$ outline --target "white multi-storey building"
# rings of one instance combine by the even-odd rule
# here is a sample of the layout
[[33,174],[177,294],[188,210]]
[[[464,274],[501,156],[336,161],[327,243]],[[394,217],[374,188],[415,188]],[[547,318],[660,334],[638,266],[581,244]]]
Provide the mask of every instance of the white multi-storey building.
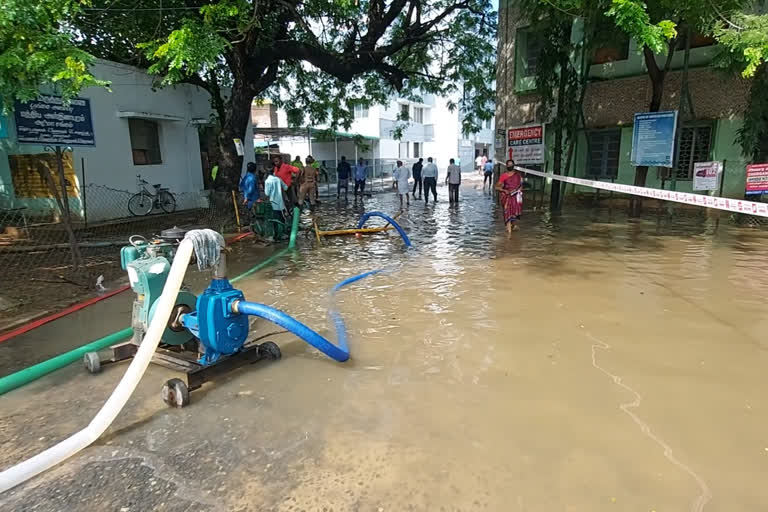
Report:
[[[285,113],[268,104],[254,106],[252,114],[256,146],[279,146],[279,151],[286,154],[304,156],[308,154],[331,165],[344,155],[350,161],[361,157],[376,169],[390,170],[398,159],[409,164],[420,158],[432,157],[440,168],[446,168],[450,158],[456,159],[465,171],[471,170],[476,155],[493,155],[494,133],[493,121],[486,122],[479,133],[466,135],[462,133],[459,109],[448,109],[449,99],[425,94],[421,102],[397,98],[385,105],[357,106],[354,111],[354,121],[348,133],[337,133],[335,140],[318,140],[308,127],[289,129]],[[395,138],[396,129],[405,118],[409,119],[399,139]],[[353,140],[357,136],[361,136],[364,144],[358,147]]]

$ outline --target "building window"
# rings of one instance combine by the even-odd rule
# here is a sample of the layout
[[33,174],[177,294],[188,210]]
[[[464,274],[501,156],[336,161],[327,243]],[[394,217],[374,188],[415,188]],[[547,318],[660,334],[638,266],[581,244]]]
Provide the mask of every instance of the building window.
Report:
[[414,122],[419,123],[424,123],[424,108],[418,107],[414,107]]
[[360,104],[356,104],[354,107],[354,118],[357,119],[368,118],[369,112],[369,111],[368,107]]
[[399,142],[398,158],[404,159],[409,158],[408,149],[409,143],[407,142]]
[[686,126],[682,128],[680,135],[677,166],[676,169],[676,178],[680,180],[691,180],[693,176],[694,163],[699,162],[705,162],[710,160],[710,154],[713,131],[711,125],[698,125],[696,126]]
[[491,129],[491,124],[492,120],[490,119],[489,119],[485,121],[485,128],[487,129]]
[[407,104],[401,104],[400,107],[400,116],[402,120],[408,120],[410,119],[409,112],[409,105]]
[[159,140],[159,130],[158,123],[153,121],[142,119],[129,119],[129,132],[134,165],[153,165],[162,163]]
[[528,30],[525,34],[526,35],[525,39],[523,55],[523,72],[522,76],[527,77],[532,77],[536,76],[543,44],[542,35],[539,33]]
[[422,143],[417,142],[413,142],[413,156],[414,158],[418,158],[422,156],[421,153],[421,147]]
[[[710,35],[706,35],[695,31],[691,31],[691,43],[690,48],[692,49],[715,45],[716,43],[716,39]],[[687,35],[686,31],[682,31],[677,39],[676,50],[684,51],[686,47],[686,39]]]
[[587,175],[596,178],[616,178],[618,174],[620,151],[621,130],[611,130],[609,131],[602,131],[590,132],[588,135],[588,152]]
[[592,56],[592,64],[604,64],[619,61],[628,60],[629,56],[630,39],[626,36],[623,40],[614,44],[608,44],[595,49]]

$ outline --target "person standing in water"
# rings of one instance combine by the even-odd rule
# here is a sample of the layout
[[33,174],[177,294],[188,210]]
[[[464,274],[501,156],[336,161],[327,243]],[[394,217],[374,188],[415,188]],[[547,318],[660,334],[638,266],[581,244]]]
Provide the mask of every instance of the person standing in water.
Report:
[[355,182],[354,195],[356,200],[358,195],[358,189],[361,201],[363,199],[365,186],[366,182],[367,168],[362,157],[360,157],[357,164],[354,167],[354,176]]
[[273,174],[284,182],[288,191],[287,195],[289,202],[289,206],[291,207],[297,202],[297,196],[295,187],[292,187],[294,176],[297,176],[299,172],[299,168],[289,164],[284,163],[281,155],[276,155],[272,157],[273,171],[271,174]]
[[461,182],[461,167],[455,164],[455,160],[452,158],[447,169],[446,183],[449,187],[449,201],[451,204],[459,202],[459,189]]
[[259,188],[256,177],[257,165],[253,162],[249,162],[247,165],[246,172],[239,183],[239,187],[244,199],[243,198],[243,203],[247,208],[250,211],[253,205],[259,198]]
[[422,199],[421,198],[423,191],[422,171],[423,165],[423,158],[419,158],[418,162],[414,163],[412,167],[412,175],[414,179],[414,183],[413,192],[414,199],[417,199],[416,192],[418,186],[419,194],[418,199]]
[[437,193],[436,189],[438,174],[437,166],[433,162],[433,158],[428,156],[428,163],[422,170],[422,175],[424,182],[424,192],[425,204],[428,204],[429,200],[429,192],[432,191],[435,204],[437,201]]
[[484,178],[483,191],[485,191],[486,185],[487,182],[489,194],[491,193],[493,184],[493,163],[491,159],[488,159],[484,164],[483,168],[484,174]]
[[409,206],[409,192],[410,190],[409,185],[410,171],[405,167],[403,165],[402,161],[398,160],[396,169],[394,170],[393,174],[397,187],[400,203],[401,210],[403,206],[403,196],[406,196],[406,206]]
[[[281,223],[285,224],[285,217],[284,215],[285,205],[283,197],[283,193],[289,189],[283,180],[275,176],[275,167],[270,167],[269,174],[265,182],[265,195],[269,197],[270,202],[274,219]],[[273,223],[274,231],[274,240],[277,241],[279,237],[279,228],[277,223]]]
[[311,156],[307,156],[306,160],[306,164],[303,168],[300,178],[301,185],[299,191],[299,207],[302,208],[306,199],[309,199],[311,209],[314,209],[316,198],[315,194],[317,185],[317,181],[318,169],[313,165],[314,160]]
[[516,223],[521,216],[523,199],[522,194],[522,188],[523,182],[521,174],[515,170],[515,165],[514,160],[509,159],[506,163],[506,170],[501,176],[495,188],[500,194],[500,198],[503,209],[503,219],[508,233],[518,229]]
[[341,160],[337,166],[337,199],[341,198],[340,197],[340,192],[343,187],[345,200],[347,200],[348,196],[348,184],[350,179],[351,171],[351,166],[346,160],[346,156],[341,156]]

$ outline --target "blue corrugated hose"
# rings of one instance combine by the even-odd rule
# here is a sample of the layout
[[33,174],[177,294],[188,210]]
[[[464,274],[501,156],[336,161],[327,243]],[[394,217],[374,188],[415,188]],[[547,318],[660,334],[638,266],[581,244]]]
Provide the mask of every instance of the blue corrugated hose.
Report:
[[[261,317],[293,333],[315,348],[319,350],[336,361],[343,362],[348,360],[350,356],[346,328],[344,321],[340,313],[333,309],[329,310],[329,314],[333,322],[337,335],[338,345],[334,344],[302,323],[283,312],[266,305],[244,301],[239,301],[237,305],[237,312],[248,315]],[[362,227],[370,217],[380,217],[392,224],[399,233],[407,247],[411,247],[411,242],[403,229],[395,220],[383,213],[375,211],[363,215],[358,224],[358,229]],[[380,272],[383,272],[379,269],[359,274],[346,279],[335,285],[331,290],[332,295],[343,287]]]
[[[263,304],[241,301],[237,303],[237,312],[244,314],[263,318],[291,332],[326,355],[339,362],[347,361],[350,357],[346,327],[342,317],[336,310],[328,311],[333,321],[337,335],[338,345],[334,344],[307,326],[283,312]],[[345,279],[332,288],[332,294],[345,286],[351,284],[364,278],[381,272],[381,270],[373,270]]]
[[393,219],[387,215],[381,212],[373,211],[364,214],[361,218],[358,224],[357,229],[361,229],[367,220],[371,217],[379,217],[384,219],[390,224],[392,224],[401,236],[404,242],[407,247],[411,247],[412,245],[410,240],[405,232],[401,226]]

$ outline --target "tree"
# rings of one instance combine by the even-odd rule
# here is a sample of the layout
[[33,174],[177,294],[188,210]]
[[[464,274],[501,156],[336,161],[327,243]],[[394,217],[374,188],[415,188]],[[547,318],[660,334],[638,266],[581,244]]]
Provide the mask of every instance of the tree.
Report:
[[[453,107],[461,109],[465,132],[478,131],[481,123],[493,115],[489,100],[493,98],[494,39],[496,30],[496,14],[488,0],[302,0],[164,0],[161,6],[155,0],[93,0],[87,4],[74,0],[44,0],[52,6],[44,15],[46,22],[41,27],[59,54],[72,57],[77,63],[77,71],[67,86],[73,91],[94,81],[84,68],[93,56],[147,68],[160,77],[161,84],[191,83],[209,92],[219,130],[218,143],[220,156],[217,186],[236,187],[243,159],[236,154],[233,138],[245,138],[252,99],[268,97],[286,108],[291,124],[318,123],[349,127],[354,103],[383,103],[393,94],[417,99],[426,93],[451,94],[463,85],[465,101]],[[21,15],[31,17],[36,6],[15,1]],[[42,72],[31,84],[53,82],[56,75]],[[6,81],[5,68],[0,67],[0,81]]]
[[[540,101],[539,117],[546,120],[551,119],[548,129],[555,134],[553,148],[553,172],[567,176],[572,164],[578,132],[579,123],[584,124],[583,108],[592,54],[597,47],[617,41],[617,31],[606,16],[606,12],[610,6],[609,0],[523,0],[521,6],[532,21],[531,30],[536,36],[544,39],[537,66],[536,83]],[[560,209],[563,186],[558,183],[552,186],[550,205],[552,210]],[[577,19],[581,21],[579,37],[574,37],[574,23]]]
[[[665,80],[671,68],[675,52],[682,38],[695,31],[705,34],[711,34],[719,12],[732,12],[747,3],[743,0],[710,0],[706,2],[699,0],[649,0],[645,3],[641,0],[613,0],[608,15],[614,18],[616,25],[634,39],[643,55],[651,85],[651,97],[648,107],[648,112],[656,112],[660,110],[664,95]],[[645,186],[648,166],[637,166],[635,180],[635,186]],[[657,62],[656,55],[665,55],[662,65]],[[633,209],[637,213],[639,206],[639,199]],[[678,31],[679,26],[684,29]]]
[[752,161],[768,161],[768,15],[751,15],[743,13],[718,13],[718,23],[715,29],[715,34],[718,41],[726,50],[720,54],[719,64],[724,67],[729,67],[739,72],[746,78],[752,78],[748,103],[744,116],[744,123],[738,134],[737,142],[741,145],[743,155]]
[[51,86],[56,88],[61,95],[68,98],[74,96],[84,87],[107,85],[96,79],[88,72],[88,66],[93,62],[93,57],[75,45],[71,33],[62,26],[63,21],[72,19],[82,9],[82,4],[75,0],[37,0],[33,3],[26,0],[4,0],[0,13],[0,107],[6,112],[11,109],[15,99],[24,101],[36,98],[42,87]]

